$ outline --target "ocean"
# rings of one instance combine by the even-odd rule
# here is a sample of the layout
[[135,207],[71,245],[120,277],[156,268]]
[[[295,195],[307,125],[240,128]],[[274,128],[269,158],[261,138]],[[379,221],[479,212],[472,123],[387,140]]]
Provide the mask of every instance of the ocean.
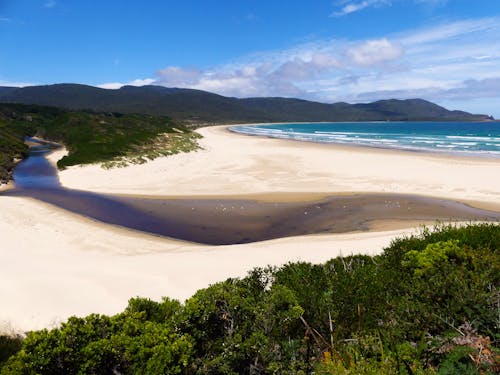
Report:
[[342,144],[347,145],[356,145],[382,148],[446,153],[500,158],[500,122],[349,122],[343,123],[290,123],[234,126],[229,129],[233,131],[245,134],[313,142]]

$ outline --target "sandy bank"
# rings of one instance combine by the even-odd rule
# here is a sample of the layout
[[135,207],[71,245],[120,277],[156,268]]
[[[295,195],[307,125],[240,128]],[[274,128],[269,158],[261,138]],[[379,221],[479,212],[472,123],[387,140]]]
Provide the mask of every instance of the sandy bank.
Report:
[[197,152],[156,159],[146,164],[106,170],[96,165],[69,168],[59,174],[62,184],[68,187],[108,193],[166,196],[260,196],[265,198],[270,194],[275,198],[285,192],[290,198],[297,194],[303,199],[308,193],[323,194],[358,192],[385,192],[418,194],[487,203],[485,207],[500,206],[500,161],[496,159],[456,157],[422,153],[307,143],[242,135],[229,132],[225,127],[209,127],[197,130],[205,137],[199,142],[203,149]]
[[28,330],[52,326],[71,315],[85,315],[91,312],[113,314],[122,310],[131,296],[142,296],[157,299],[163,296],[185,299],[201,288],[230,277],[243,276],[253,267],[271,264],[277,265],[296,260],[322,262],[340,254],[363,253],[376,253],[389,244],[393,237],[410,231],[404,230],[381,232],[295,237],[250,244],[214,247],[196,245],[147,235],[95,222],[39,202],[27,198],[0,197],[0,232],[2,236],[0,271],[2,278],[0,285],[0,298],[2,305],[0,312],[0,323],[9,322],[14,329]]
[[8,182],[10,183],[1,184],[0,182],[0,192],[9,190],[13,188],[14,186],[13,182]]

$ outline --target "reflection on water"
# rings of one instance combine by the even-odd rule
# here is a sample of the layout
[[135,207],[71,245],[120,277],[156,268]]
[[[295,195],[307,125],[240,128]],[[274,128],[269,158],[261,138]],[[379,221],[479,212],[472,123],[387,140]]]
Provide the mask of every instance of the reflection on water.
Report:
[[21,189],[36,189],[40,188],[45,189],[53,189],[60,188],[60,185],[56,169],[45,157],[54,147],[48,144],[41,144],[31,147],[29,157],[19,163],[14,172],[14,179],[16,188]]
[[500,220],[500,213],[472,208],[463,204],[442,199],[396,194],[362,194],[332,197],[317,202],[265,203],[248,200],[194,199],[150,199],[114,196],[64,188],[60,185],[56,168],[44,157],[52,150],[49,145],[41,144],[32,148],[30,156],[18,165],[14,173],[15,189],[2,193],[2,195],[31,197],[67,210],[99,221],[149,233],[200,243],[216,245],[246,243],[283,237],[319,233],[339,233],[363,230],[368,230],[373,223],[386,221],[393,222],[407,221],[413,223],[420,220]]

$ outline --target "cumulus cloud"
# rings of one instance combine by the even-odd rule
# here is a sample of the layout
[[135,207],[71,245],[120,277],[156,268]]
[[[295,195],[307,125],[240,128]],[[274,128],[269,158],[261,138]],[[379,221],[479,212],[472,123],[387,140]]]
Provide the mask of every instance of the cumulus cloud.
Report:
[[381,39],[367,41],[362,44],[348,49],[347,54],[351,59],[353,63],[360,65],[367,66],[397,59],[404,53],[401,47],[394,44],[385,38]]
[[184,69],[180,67],[173,66],[162,69],[157,72],[158,79],[155,83],[167,86],[187,87],[197,89],[216,92],[220,94],[231,96],[297,96],[305,93],[294,82],[301,81],[318,77],[334,69],[340,68],[342,64],[333,56],[319,52],[304,54],[296,51],[275,56],[268,56],[257,62],[246,62],[224,66],[214,70]]
[[313,77],[325,71],[336,68],[340,68],[342,65],[338,60],[338,59],[330,55],[318,53],[312,55],[310,59],[308,60],[296,56],[283,63],[273,72],[273,76],[285,79],[289,78],[292,79],[305,79]]

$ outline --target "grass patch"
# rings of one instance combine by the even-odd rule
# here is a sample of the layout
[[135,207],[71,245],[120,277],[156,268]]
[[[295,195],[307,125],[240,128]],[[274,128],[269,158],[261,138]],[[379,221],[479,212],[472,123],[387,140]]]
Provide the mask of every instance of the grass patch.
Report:
[[104,162],[100,165],[106,169],[120,167],[124,167],[131,164],[143,164],[156,158],[194,151],[200,148],[197,141],[202,136],[197,133],[193,132],[182,133],[176,132],[174,133],[162,133],[145,145],[133,145],[129,151],[123,156],[119,156],[109,161]]

